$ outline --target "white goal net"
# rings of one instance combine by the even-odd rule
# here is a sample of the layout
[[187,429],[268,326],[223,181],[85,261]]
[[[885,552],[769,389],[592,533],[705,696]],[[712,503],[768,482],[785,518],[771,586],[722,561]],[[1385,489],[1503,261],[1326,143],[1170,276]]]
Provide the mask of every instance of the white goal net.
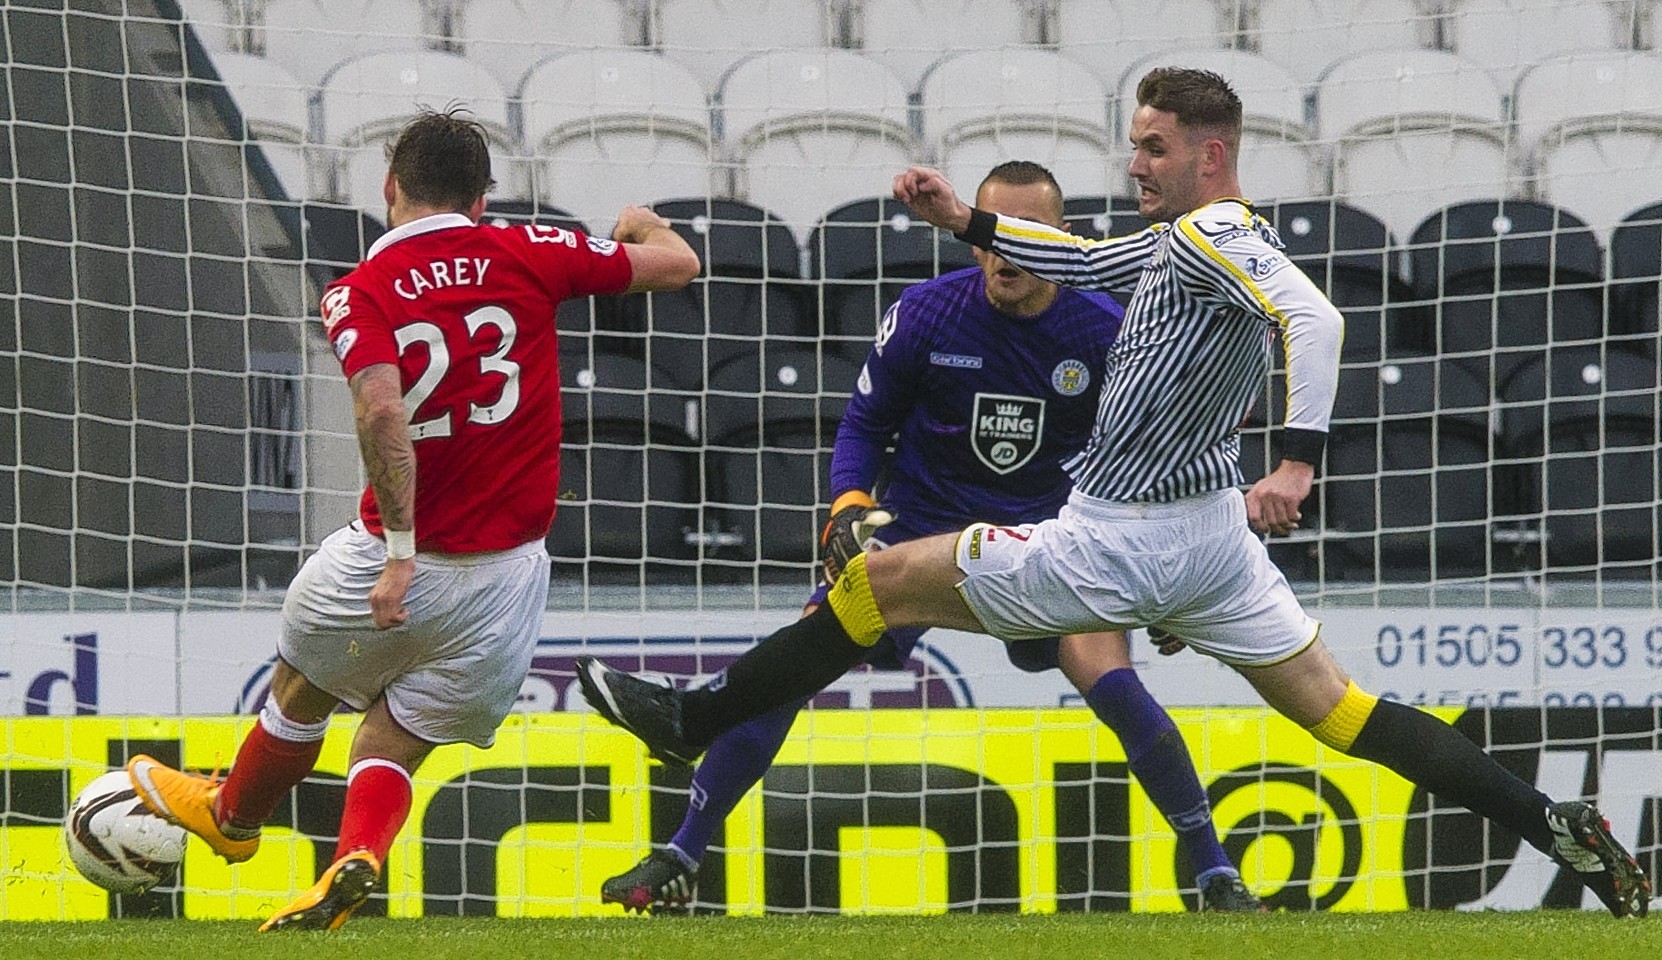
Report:
[[[14,313],[0,328],[0,725],[0,918],[124,916],[257,917],[311,882],[332,851],[351,721],[336,724],[318,772],[283,805],[257,860],[232,870],[194,847],[177,882],[142,897],[109,897],[73,874],[56,833],[68,796],[134,751],[206,769],[231,756],[268,683],[282,589],[312,548],[353,514],[362,482],[347,392],[316,318],[316,297],[384,232],[385,147],[418,107],[466,106],[490,133],[496,182],[487,223],[544,222],[606,235],[623,204],[650,203],[698,249],[706,272],[685,292],[572,301],[558,312],[565,419],[552,600],[522,706],[492,750],[440,750],[418,777],[415,807],[374,910],[399,915],[600,913],[599,884],[672,834],[684,808],[686,777],[645,761],[634,741],[584,715],[570,661],[584,652],[691,683],[797,615],[812,586],[835,430],[884,310],[909,283],[974,264],[969,249],[885,199],[891,177],[912,162],[941,167],[965,195],[996,162],[1034,159],[1057,175],[1075,232],[1140,230],[1125,163],[1137,79],[1153,65],[1203,66],[1230,78],[1245,103],[1242,186],[1348,321],[1334,429],[1302,530],[1270,546],[1343,664],[1368,690],[1434,709],[1554,797],[1594,796],[1654,877],[1662,832],[1658,301],[1662,290],[1662,69],[1656,3],[1520,0],[12,0],[0,5],[5,151],[0,187],[0,297]],[[702,868],[698,909],[709,911],[1177,910],[1194,904],[1192,877],[1116,742],[1058,673],[1018,673],[993,640],[937,630],[904,671],[858,670],[814,701],[773,769],[730,818]],[[1141,675],[1183,728],[1227,846],[1255,891],[1293,910],[1582,906],[1581,888],[1544,859],[1388,774],[1333,754],[1263,709],[1233,673],[1190,652],[1168,660],[1134,637]],[[1275,463],[1284,384],[1277,372],[1241,432],[1248,483]]]

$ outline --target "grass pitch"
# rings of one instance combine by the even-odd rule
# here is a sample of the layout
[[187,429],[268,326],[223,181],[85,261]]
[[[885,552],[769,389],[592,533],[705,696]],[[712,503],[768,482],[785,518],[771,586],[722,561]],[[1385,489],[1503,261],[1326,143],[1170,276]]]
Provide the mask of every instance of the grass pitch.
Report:
[[337,933],[256,934],[253,923],[158,921],[0,924],[0,957],[12,960],[132,960],[155,957],[170,960],[288,960],[316,956],[369,960],[395,956],[410,960],[506,960],[512,958],[591,960],[742,960],[827,958],[831,960],[911,960],[915,958],[1026,960],[1203,958],[1207,960],[1382,960],[1386,958],[1457,958],[1461,960],[1611,960],[1662,955],[1662,920],[1616,921],[1606,915],[1571,910],[1500,914],[1429,912],[1377,914],[1281,914],[1252,917],[1209,915],[1124,915],[750,918],[526,920],[495,919],[355,920]]

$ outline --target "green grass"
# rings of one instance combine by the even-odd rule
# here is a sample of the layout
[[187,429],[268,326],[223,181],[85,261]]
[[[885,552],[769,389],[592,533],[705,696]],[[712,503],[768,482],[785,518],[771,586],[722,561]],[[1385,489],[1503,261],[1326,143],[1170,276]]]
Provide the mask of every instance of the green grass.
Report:
[[1049,960],[1199,958],[1210,960],[1382,960],[1386,958],[1609,960],[1656,957],[1662,950],[1662,919],[1619,922],[1605,915],[1567,910],[1503,914],[1424,912],[1377,914],[1279,914],[1259,917],[1178,915],[967,916],[876,918],[802,917],[663,919],[503,920],[490,919],[356,920],[338,932],[256,935],[253,924],[181,921],[130,921],[0,924],[0,956],[10,960],[230,960],[324,956],[353,960],[400,956],[401,960],[532,958],[536,960],[636,960],[662,957],[671,960],[809,960],[907,960],[920,957],[959,960]]

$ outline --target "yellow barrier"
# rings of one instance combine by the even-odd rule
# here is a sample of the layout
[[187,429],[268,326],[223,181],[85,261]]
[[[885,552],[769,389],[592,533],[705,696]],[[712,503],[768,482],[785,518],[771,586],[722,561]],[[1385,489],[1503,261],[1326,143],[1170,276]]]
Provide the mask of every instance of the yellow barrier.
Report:
[[[801,717],[762,790],[752,791],[727,823],[725,855],[707,859],[702,896],[738,914],[807,907],[857,913],[926,913],[968,908],[1040,912],[1086,909],[1183,910],[1173,834],[1126,771],[1118,741],[1084,710],[821,711]],[[398,916],[465,912],[548,917],[616,912],[598,902],[598,886],[675,828],[682,805],[681,780],[646,760],[635,739],[589,716],[550,714],[512,717],[491,750],[454,746],[437,751],[417,777],[412,814],[389,859],[387,913]],[[1288,722],[1258,709],[1174,710],[1213,801],[1217,823],[1252,886],[1289,906],[1355,910],[1404,909],[1402,839],[1412,788],[1389,772],[1328,751]],[[130,752],[172,750],[190,767],[207,770],[229,760],[252,718],[76,718],[5,719],[6,802],[0,824],[0,919],[98,918],[147,907],[110,897],[76,875],[63,852],[59,822],[65,799]],[[229,867],[193,841],[183,866],[177,910],[192,918],[260,919],[307,885],[330,855],[354,719],[342,718],[331,728],[316,775],[278,815],[289,827],[268,827],[260,853],[245,865]]]

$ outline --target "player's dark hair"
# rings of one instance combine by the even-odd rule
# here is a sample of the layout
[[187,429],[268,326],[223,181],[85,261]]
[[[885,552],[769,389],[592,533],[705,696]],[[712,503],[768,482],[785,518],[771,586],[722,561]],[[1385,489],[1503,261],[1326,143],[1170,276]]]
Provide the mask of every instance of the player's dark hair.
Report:
[[1238,146],[1242,127],[1242,105],[1238,96],[1225,78],[1215,72],[1191,68],[1161,67],[1152,70],[1143,77],[1137,89],[1137,104],[1174,114],[1182,127],[1208,132],[1217,131],[1233,146]]
[[989,182],[997,182],[1017,186],[1047,184],[1055,190],[1058,219],[1062,216],[1063,193],[1059,184],[1050,170],[1038,163],[1024,160],[1013,160],[1001,163],[990,170],[983,180],[981,186]]
[[495,184],[484,127],[466,116],[467,111],[453,107],[443,111],[424,110],[404,128],[389,151],[389,167],[406,198],[416,204],[464,211]]

